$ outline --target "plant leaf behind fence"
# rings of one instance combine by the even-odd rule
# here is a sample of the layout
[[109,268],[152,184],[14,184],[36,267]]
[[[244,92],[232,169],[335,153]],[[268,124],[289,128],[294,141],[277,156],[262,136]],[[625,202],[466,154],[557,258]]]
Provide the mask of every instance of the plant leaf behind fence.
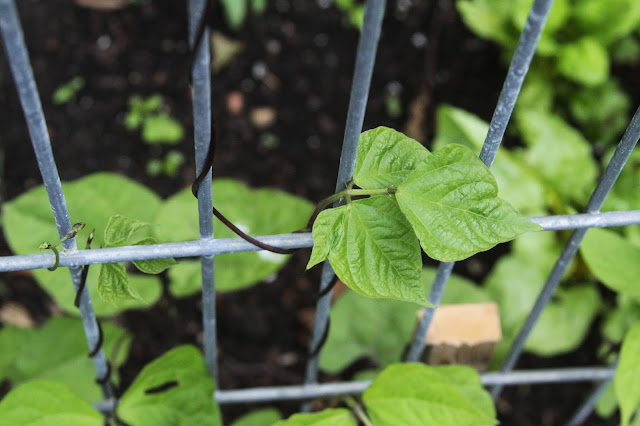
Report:
[[509,241],[524,232],[538,230],[542,228],[521,216],[510,204],[497,197],[498,188],[494,178],[486,167],[472,151],[460,145],[447,145],[430,156],[410,174],[407,180],[399,186],[395,195],[401,210],[412,225],[424,251],[432,258],[443,261],[455,261],[464,259],[478,252],[487,250],[501,242]]
[[120,400],[117,410],[118,416],[127,423],[139,426],[166,424],[195,424],[222,425],[219,409],[213,395],[215,385],[205,365],[202,355],[195,347],[186,345],[171,350],[149,364],[142,370]]
[[87,402],[62,383],[40,380],[36,380],[24,384],[13,390],[0,402],[0,425],[6,426],[17,425],[55,425],[78,426],[100,426],[104,424],[104,417]]
[[289,419],[279,421],[273,424],[273,426],[356,426],[357,424],[354,419],[349,410],[342,408],[335,408],[333,409],[326,409],[317,413],[307,414],[295,414],[288,418]]
[[[112,173],[96,173],[62,185],[72,220],[85,222],[88,229],[95,228],[94,248],[104,243],[103,232],[111,216],[117,213],[146,222],[151,222],[161,202],[158,196],[145,187],[127,178]],[[28,254],[37,252],[37,245],[43,241],[57,241],[58,237],[54,220],[44,186],[39,186],[4,204],[2,217],[3,229],[11,250],[16,254]],[[99,266],[90,267],[87,283],[96,315],[112,315],[127,309],[136,308],[153,304],[161,295],[161,283],[157,277],[131,275],[129,283],[145,302],[134,299],[122,301],[116,306],[103,300],[98,295],[97,286]],[[32,272],[39,285],[45,289],[64,310],[74,315],[79,315],[78,309],[74,305],[75,291],[70,282],[70,276],[67,268],[59,268],[55,271],[36,270]],[[138,232],[141,237],[148,236],[149,229],[143,229]],[[82,231],[79,235],[80,242],[87,237]]]

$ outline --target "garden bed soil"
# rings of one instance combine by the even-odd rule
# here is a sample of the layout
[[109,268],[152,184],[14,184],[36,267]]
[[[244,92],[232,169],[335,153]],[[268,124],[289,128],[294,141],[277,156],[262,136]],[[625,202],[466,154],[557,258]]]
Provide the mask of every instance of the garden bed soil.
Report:
[[[140,1],[119,10],[107,12],[83,8],[63,0],[17,2],[61,178],[69,181],[97,171],[119,172],[144,184],[164,198],[191,184],[194,174],[191,109],[187,75],[186,11],[183,2]],[[214,106],[217,122],[218,145],[214,167],[214,177],[233,177],[256,187],[275,187],[316,202],[334,192],[358,34],[327,1],[271,0],[264,15],[249,17],[240,32],[231,32],[216,5],[212,28],[244,44],[244,50],[213,78]],[[390,2],[384,24],[364,125],[365,129],[383,125],[406,131],[428,145],[434,132],[434,107],[445,102],[466,109],[489,121],[506,72],[495,45],[478,39],[465,28],[455,10],[432,2],[396,2]],[[320,269],[304,272],[310,250],[303,250],[269,283],[218,296],[218,330],[220,349],[220,389],[301,384]],[[202,344],[200,296],[177,300],[166,293],[154,307],[122,313],[115,320],[135,335],[129,359],[119,371],[125,389],[145,364],[180,343]],[[0,123],[2,147],[2,199],[9,200],[42,183],[4,55],[0,55]],[[169,148],[144,144],[137,132],[129,131],[122,125],[130,96],[162,94],[171,114],[187,128],[185,140],[175,147],[188,159],[176,178],[150,177],[145,171],[147,160],[161,157]],[[591,384],[507,387],[497,405],[502,425],[551,425],[564,423],[590,390]],[[43,322],[55,309],[27,271],[4,274],[0,303],[14,302],[26,308],[35,322]],[[524,355],[518,368],[535,368],[594,365],[598,336],[594,331],[578,353],[547,359]],[[498,256],[507,249],[503,247],[459,264],[455,271],[479,282]],[[87,82],[75,100],[63,105],[53,105],[51,98],[55,89],[77,75]],[[259,405],[224,406],[225,421],[229,421]],[[387,114],[387,99],[390,92],[398,94],[402,108],[395,119]],[[298,410],[298,402],[272,404],[288,415]],[[11,254],[4,238],[0,244],[1,255]],[[274,117],[271,123],[260,122],[260,114]],[[589,424],[615,424],[592,418]],[[322,381],[349,378],[323,376]]]

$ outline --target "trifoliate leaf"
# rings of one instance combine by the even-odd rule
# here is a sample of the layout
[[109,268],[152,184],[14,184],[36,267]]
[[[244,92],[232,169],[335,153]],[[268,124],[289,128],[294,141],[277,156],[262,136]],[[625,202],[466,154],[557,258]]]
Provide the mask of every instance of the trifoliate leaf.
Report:
[[105,247],[116,247],[125,245],[133,233],[150,225],[151,224],[123,216],[119,214],[115,214],[110,218],[104,231],[104,243]]

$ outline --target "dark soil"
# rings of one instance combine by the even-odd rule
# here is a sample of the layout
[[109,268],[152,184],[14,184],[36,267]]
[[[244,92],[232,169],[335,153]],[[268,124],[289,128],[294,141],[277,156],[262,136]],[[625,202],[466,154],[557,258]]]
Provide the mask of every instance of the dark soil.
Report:
[[[183,2],[144,1],[114,12],[92,11],[62,0],[21,0],[18,5],[61,179],[72,180],[97,171],[117,172],[142,182],[164,198],[189,185],[195,174],[190,133],[178,147],[187,160],[178,178],[151,178],[144,172],[148,158],[159,158],[168,149],[143,144],[138,132],[127,131],[122,123],[131,95],[162,94],[173,116],[189,130],[192,123],[187,74],[186,13]],[[323,8],[311,0],[273,0],[264,15],[249,18],[240,33],[232,33],[216,8],[213,28],[244,43],[246,49],[213,78],[218,138],[214,177],[235,177],[253,186],[276,187],[316,202],[334,192],[358,32],[345,24],[342,16],[332,7]],[[407,131],[428,144],[434,132],[434,107],[445,102],[471,111],[489,121],[506,72],[497,47],[470,34],[454,10],[434,6],[433,2],[390,2],[377,58],[364,128],[384,125]],[[304,251],[294,257],[273,282],[242,291],[218,295],[218,328],[220,347],[220,389],[297,384],[302,382],[312,313],[319,276],[318,270],[304,271],[309,251]],[[180,343],[202,344],[200,296],[177,300],[166,294],[159,303],[148,309],[123,313],[116,320],[136,336],[129,359],[120,371],[125,389],[145,364]],[[41,182],[17,96],[4,56],[0,54],[0,130],[4,158],[2,198],[9,200]],[[507,387],[498,406],[503,425],[551,425],[564,423],[589,391],[591,384]],[[0,302],[15,301],[26,307],[37,322],[44,321],[50,312],[50,301],[27,273],[4,274]],[[588,344],[576,354],[548,359],[524,356],[519,368],[597,365],[594,346],[598,336],[593,332]],[[59,106],[52,105],[51,96],[57,87],[76,76],[83,76],[87,83],[73,102]],[[502,251],[494,251],[460,264],[455,271],[478,280]],[[251,109],[264,106],[274,109],[277,119],[268,129],[257,129],[250,119]],[[388,117],[385,102],[390,89],[399,87],[402,111],[398,118]],[[224,417],[227,422],[257,406],[224,406]],[[245,104],[235,115],[228,107],[229,94],[239,92]],[[286,415],[298,410],[298,403],[274,404]],[[4,239],[0,244],[2,255],[11,254]],[[263,142],[272,136],[277,137],[277,147]],[[606,424],[594,418],[590,424]]]

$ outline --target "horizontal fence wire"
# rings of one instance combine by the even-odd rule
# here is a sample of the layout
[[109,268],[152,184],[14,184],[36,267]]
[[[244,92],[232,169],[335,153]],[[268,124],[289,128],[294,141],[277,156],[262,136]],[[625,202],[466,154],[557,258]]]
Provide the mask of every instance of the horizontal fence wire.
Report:
[[[85,265],[156,259],[173,257],[178,258],[208,256],[220,254],[261,251],[261,249],[241,238],[228,238],[230,239],[198,240],[174,243],[164,243],[141,246],[127,246],[111,248],[99,248],[88,250],[78,250],[71,252],[60,252],[59,257],[59,267],[73,267]],[[568,230],[595,227],[613,227],[640,224],[640,210],[533,217],[528,217],[531,221],[544,227],[544,231]],[[51,253],[40,253],[36,254],[5,256],[0,257],[0,272],[49,268],[55,263],[55,256]],[[292,233],[266,236],[255,236],[259,241],[283,248],[309,248],[313,246],[312,233]]]
[[[519,331],[501,367],[502,373],[513,369],[524,347],[526,341],[537,320],[551,299],[567,268],[574,258],[587,231],[586,227],[573,231],[551,271],[533,307]],[[640,106],[636,111],[594,191],[586,207],[586,213],[597,213],[600,209],[636,145],[640,136]],[[494,400],[498,397],[502,388],[499,384],[490,391]]]
[[[262,403],[279,401],[306,400],[344,395],[360,395],[372,384],[371,380],[364,381],[344,382],[338,382],[322,384],[311,384],[292,386],[263,387],[234,390],[216,390],[213,396],[219,404],[226,405],[244,403]],[[500,384],[507,386],[516,385],[538,385],[558,383],[585,382],[600,382],[607,383],[615,375],[615,367],[579,367],[575,368],[545,369],[524,371],[515,371],[504,373],[496,372],[480,374],[482,385],[489,386]],[[113,412],[116,402],[112,399],[93,403],[95,408],[102,412],[107,413]]]
[[[191,76],[193,99],[194,140],[195,150],[196,176],[198,176],[206,165],[212,139],[211,116],[211,77],[210,38],[208,26],[204,26],[204,31],[197,50],[194,54]],[[201,260],[203,340],[205,363],[210,373],[216,382],[218,377],[217,360],[216,301],[214,274],[214,255],[202,255]],[[211,169],[201,182],[197,191],[200,240],[211,240],[215,237],[213,229],[212,172]],[[191,49],[195,48],[196,38],[200,23],[204,23],[207,0],[189,0],[188,5],[189,31],[189,42]]]
[[[343,190],[352,178],[355,165],[357,149],[365,114],[369,91],[386,2],[386,0],[367,0],[364,15],[362,28],[357,47],[354,73],[346,122],[336,188],[336,192]],[[328,330],[329,324],[329,314],[331,299],[331,291],[326,291],[329,287],[334,278],[334,272],[329,262],[324,261],[319,289],[322,294],[317,303],[309,353],[311,354],[307,362],[304,383],[309,384],[316,382],[318,373],[319,348]],[[311,406],[307,404],[302,407],[303,412],[308,412]]]
[[[60,238],[64,237],[71,229],[70,218],[53,154],[41,103],[29,59],[21,26],[13,0],[0,0],[0,25],[5,51],[16,86],[39,168],[49,200]],[[114,394],[109,379],[110,371],[101,343],[100,332],[88,291],[83,291],[79,305],[83,327],[91,357],[103,394],[107,399]],[[75,265],[70,268],[72,284],[77,292],[81,284],[82,267]],[[62,242],[65,253],[76,251],[75,238]]]

